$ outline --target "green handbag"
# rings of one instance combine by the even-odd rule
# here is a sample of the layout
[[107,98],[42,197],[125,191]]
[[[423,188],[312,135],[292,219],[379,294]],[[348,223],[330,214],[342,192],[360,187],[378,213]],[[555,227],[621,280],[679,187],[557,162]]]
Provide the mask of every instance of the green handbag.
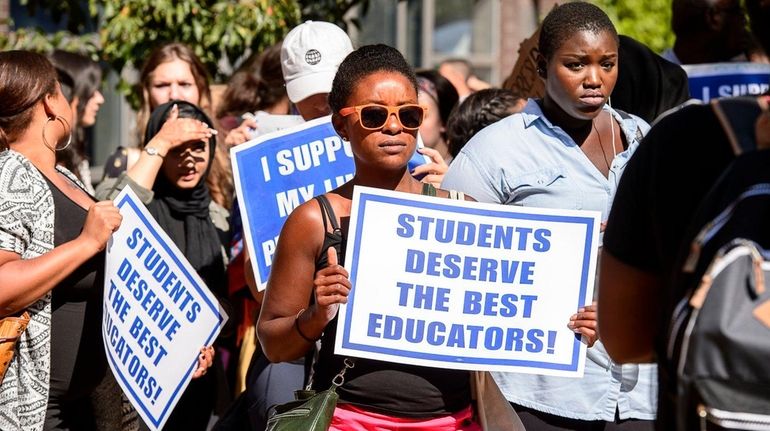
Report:
[[335,376],[329,389],[318,393],[309,389],[295,391],[295,401],[282,404],[272,407],[273,412],[268,420],[266,431],[326,431],[329,427],[339,397],[335,389],[344,383],[344,375],[347,369],[354,367],[354,360],[347,357],[344,361],[344,368]]

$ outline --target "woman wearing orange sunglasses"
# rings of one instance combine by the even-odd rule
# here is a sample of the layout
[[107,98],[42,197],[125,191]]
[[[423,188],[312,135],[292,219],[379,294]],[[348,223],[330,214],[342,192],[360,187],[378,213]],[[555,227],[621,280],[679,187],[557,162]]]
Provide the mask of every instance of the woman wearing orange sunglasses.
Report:
[[[317,390],[328,389],[334,376],[343,368],[344,357],[333,354],[338,305],[346,302],[351,287],[347,271],[339,263],[344,261],[344,250],[354,186],[361,185],[418,194],[432,192],[447,198],[448,192],[420,182],[410,175],[407,164],[415,150],[417,131],[425,117],[425,108],[417,104],[417,84],[414,72],[396,49],[383,45],[363,46],[350,54],[340,66],[329,95],[329,103],[333,111],[333,124],[342,138],[350,142],[357,172],[351,181],[315,200],[307,202],[294,210],[284,225],[273,262],[258,326],[259,338],[265,353],[271,361],[287,361],[303,356],[320,338],[321,350],[315,366],[314,385]],[[469,372],[396,364],[358,358],[354,367],[346,371],[343,385],[336,390],[340,397],[329,430],[397,429],[404,430],[481,430],[472,417]]]

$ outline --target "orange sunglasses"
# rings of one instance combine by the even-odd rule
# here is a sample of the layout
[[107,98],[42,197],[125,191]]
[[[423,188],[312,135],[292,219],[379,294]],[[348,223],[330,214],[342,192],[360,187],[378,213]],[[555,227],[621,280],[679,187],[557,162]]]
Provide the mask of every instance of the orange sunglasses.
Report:
[[363,128],[369,130],[377,130],[383,128],[392,114],[396,114],[396,117],[403,128],[407,130],[417,130],[423,122],[425,115],[427,111],[427,107],[416,104],[407,104],[396,106],[388,106],[377,104],[367,104],[343,108],[338,112],[344,117],[354,113],[358,113],[360,123]]

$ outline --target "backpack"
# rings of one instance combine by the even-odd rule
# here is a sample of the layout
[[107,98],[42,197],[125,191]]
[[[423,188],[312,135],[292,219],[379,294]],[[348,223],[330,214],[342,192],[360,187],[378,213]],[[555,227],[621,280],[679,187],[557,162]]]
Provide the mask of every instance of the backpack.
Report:
[[770,288],[770,163],[770,151],[752,151],[754,145],[754,126],[759,110],[756,100],[749,98],[715,100],[712,105],[737,156],[703,200],[692,221],[691,231],[697,233],[683,257],[680,273],[674,276],[672,288],[684,290],[682,298],[673,308],[666,339],[665,358],[661,363],[662,392],[661,403],[670,403],[674,417],[668,426],[680,430],[703,429],[770,430]]

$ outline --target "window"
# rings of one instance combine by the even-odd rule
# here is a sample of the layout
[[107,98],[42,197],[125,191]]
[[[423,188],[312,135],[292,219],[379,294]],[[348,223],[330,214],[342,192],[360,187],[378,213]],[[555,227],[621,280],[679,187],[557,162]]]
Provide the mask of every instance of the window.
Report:
[[463,58],[473,63],[477,76],[489,82],[497,82],[501,79],[498,61],[500,31],[499,12],[500,6],[499,1],[491,0],[371,0],[367,13],[361,17],[361,29],[352,28],[351,35],[357,46],[373,43],[384,43],[398,48],[415,67],[434,68],[443,60],[450,58]]

